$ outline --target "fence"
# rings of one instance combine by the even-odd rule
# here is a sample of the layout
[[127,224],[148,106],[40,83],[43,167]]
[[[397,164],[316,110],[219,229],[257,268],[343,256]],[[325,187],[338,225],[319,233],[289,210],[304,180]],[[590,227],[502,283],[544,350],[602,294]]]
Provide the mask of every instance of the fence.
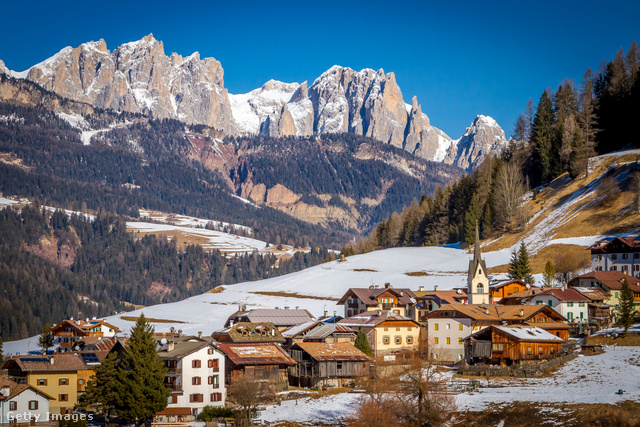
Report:
[[474,376],[492,377],[499,376],[524,377],[533,377],[541,375],[548,370],[575,358],[577,354],[573,353],[543,362],[533,363],[524,365],[502,366],[487,365],[481,364],[460,366],[459,373],[463,375]]

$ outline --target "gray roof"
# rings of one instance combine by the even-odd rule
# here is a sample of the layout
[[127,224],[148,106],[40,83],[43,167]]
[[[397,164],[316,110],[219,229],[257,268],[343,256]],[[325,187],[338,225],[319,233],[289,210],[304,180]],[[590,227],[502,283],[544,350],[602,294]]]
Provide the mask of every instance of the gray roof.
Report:
[[237,320],[242,320],[243,322],[245,317],[250,322],[270,322],[277,326],[291,326],[304,323],[314,319],[314,318],[307,310],[301,309],[255,309],[257,310],[252,310],[243,315],[239,316]]
[[171,339],[168,341],[174,341],[174,348],[170,352],[167,345],[162,347],[157,355],[161,359],[180,359],[190,354],[210,345],[209,341],[204,341],[195,337],[187,337],[187,339],[176,342]]
[[355,333],[350,329],[343,325],[334,323],[330,324],[325,324],[308,334],[305,338],[305,340],[323,339],[329,336],[335,332],[342,333]]

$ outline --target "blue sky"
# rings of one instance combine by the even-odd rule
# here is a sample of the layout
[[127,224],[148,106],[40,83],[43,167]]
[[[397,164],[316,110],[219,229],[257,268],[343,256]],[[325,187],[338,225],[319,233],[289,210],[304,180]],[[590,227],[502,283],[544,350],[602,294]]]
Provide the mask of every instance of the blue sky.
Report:
[[269,79],[310,83],[334,64],[360,69],[371,68],[394,72],[407,103],[415,95],[433,124],[455,138],[459,137],[477,114],[493,116],[509,136],[516,117],[522,112],[528,99],[537,100],[546,87],[555,88],[565,77],[579,81],[587,67],[597,68],[603,59],[611,60],[620,46],[626,50],[633,39],[640,43],[640,1],[496,1],[492,2],[442,1],[307,1],[137,2],[115,0],[110,2],[4,2],[0,19],[0,57],[10,69],[21,71],[49,57],[64,47],[104,38],[110,50],[125,42],[137,40],[150,33],[164,42],[165,53],[176,52],[185,56],[197,51],[204,57],[216,57],[225,69],[225,85],[231,93],[244,93],[260,86]]

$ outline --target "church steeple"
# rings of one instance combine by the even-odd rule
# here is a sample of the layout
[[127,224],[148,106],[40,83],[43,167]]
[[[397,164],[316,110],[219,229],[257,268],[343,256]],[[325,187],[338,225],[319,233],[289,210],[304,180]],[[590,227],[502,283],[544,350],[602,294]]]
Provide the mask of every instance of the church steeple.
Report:
[[479,230],[477,220],[476,222],[474,249],[473,259],[469,261],[468,282],[468,287],[467,292],[469,304],[488,304],[490,299],[489,280],[487,273],[486,264],[484,260],[482,260],[480,247]]

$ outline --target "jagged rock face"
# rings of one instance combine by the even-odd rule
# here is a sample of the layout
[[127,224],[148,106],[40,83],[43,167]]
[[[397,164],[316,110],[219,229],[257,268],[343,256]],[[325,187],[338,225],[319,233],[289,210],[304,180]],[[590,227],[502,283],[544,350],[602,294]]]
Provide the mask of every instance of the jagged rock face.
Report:
[[488,116],[478,115],[467,129],[464,135],[458,140],[453,142],[444,160],[446,163],[453,164],[469,171],[476,168],[488,154],[495,153],[499,153],[506,147],[507,143],[504,132],[500,127],[495,120]]
[[227,91],[224,87],[222,65],[213,58],[200,59],[197,52],[186,58],[174,53],[169,57],[165,55],[163,44],[150,35],[139,41],[124,44],[110,53],[104,40],[82,44],[76,48],[67,47],[49,59],[29,69],[26,78],[64,97],[89,103],[97,107],[143,113],[158,118],[176,118],[187,123],[203,123],[232,134],[235,130]]
[[7,68],[2,60],[0,60],[0,74],[9,74],[9,69]]
[[382,69],[378,71],[367,69],[357,72],[349,68],[334,66],[315,80],[309,91],[315,114],[314,129],[316,133],[350,132],[371,137],[398,147],[403,147],[407,116],[401,92],[393,73],[385,74]]

